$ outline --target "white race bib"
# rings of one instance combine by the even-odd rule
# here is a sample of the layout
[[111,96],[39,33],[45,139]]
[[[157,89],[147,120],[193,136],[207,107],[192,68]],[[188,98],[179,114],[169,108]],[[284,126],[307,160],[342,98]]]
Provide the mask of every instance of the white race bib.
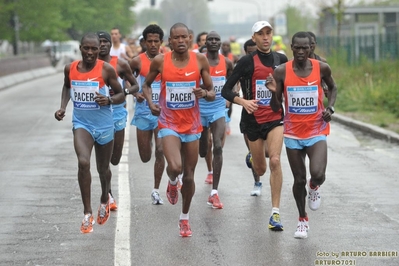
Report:
[[99,82],[97,81],[78,81],[72,80],[71,83],[71,98],[73,102],[74,106],[74,108],[81,109],[91,110],[98,109],[101,107],[95,102],[96,92],[99,93]]
[[212,76],[211,78],[213,83],[216,96],[216,98],[220,98],[221,96],[221,92],[224,85],[226,81],[226,80],[225,76]]
[[189,109],[195,106],[195,95],[192,90],[196,87],[196,81],[191,81],[189,82],[166,82],[166,107],[170,109],[178,110],[185,109]]
[[255,99],[258,100],[258,105],[263,106],[269,106],[271,100],[272,94],[269,90],[265,85],[266,80],[256,80],[256,88],[255,93],[256,91]]
[[295,114],[304,114],[304,115],[316,113],[318,108],[318,88],[317,84],[312,86],[287,86],[287,94],[288,112]]

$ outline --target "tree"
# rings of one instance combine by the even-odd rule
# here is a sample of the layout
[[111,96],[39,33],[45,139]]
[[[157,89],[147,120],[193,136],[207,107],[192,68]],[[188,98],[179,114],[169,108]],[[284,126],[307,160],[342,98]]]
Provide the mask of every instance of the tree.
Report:
[[22,41],[33,41],[40,42],[49,39],[55,41],[60,41],[68,39],[79,39],[83,33],[90,31],[105,30],[109,30],[113,27],[118,27],[124,33],[129,33],[134,23],[134,15],[130,8],[136,4],[137,0],[59,0],[55,1],[33,0],[0,0],[0,26],[1,38],[5,40],[12,41],[18,33],[18,39]]
[[312,28],[316,20],[311,18],[311,16],[302,9],[293,6],[289,6],[283,11],[286,15],[287,19],[287,30],[288,36],[292,36],[294,34],[299,31],[306,31],[310,28]]

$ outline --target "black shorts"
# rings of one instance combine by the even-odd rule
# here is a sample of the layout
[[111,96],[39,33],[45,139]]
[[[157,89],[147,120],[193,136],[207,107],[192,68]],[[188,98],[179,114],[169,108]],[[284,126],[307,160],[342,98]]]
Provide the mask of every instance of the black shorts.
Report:
[[268,133],[273,129],[278,126],[283,126],[283,120],[274,120],[276,121],[267,122],[262,124],[254,123],[250,123],[241,121],[240,123],[240,127],[241,133],[246,134],[249,141],[255,141],[261,138],[264,140],[266,140]]

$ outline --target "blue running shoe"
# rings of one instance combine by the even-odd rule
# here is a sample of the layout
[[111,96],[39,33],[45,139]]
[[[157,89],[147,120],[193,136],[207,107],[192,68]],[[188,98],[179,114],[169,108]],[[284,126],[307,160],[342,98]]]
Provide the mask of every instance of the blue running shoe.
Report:
[[273,213],[273,214],[270,218],[268,227],[273,231],[283,231],[283,225],[281,223],[280,219],[280,215],[277,213]]
[[252,169],[252,157],[251,152],[248,152],[247,156],[246,154],[246,158],[245,160],[248,168]]

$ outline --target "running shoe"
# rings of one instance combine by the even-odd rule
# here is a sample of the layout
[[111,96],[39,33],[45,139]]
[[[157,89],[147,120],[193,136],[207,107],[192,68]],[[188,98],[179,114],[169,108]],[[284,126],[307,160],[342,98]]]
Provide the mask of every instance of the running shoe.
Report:
[[318,185],[316,188],[312,189],[310,187],[310,179],[308,179],[308,198],[307,196],[308,201],[308,205],[311,210],[315,211],[320,207],[321,203],[320,187]]
[[112,195],[113,194],[109,193],[109,198],[110,210],[112,211],[116,211],[118,207],[116,201]]
[[272,230],[273,231],[283,231],[283,225],[281,224],[280,215],[277,213],[273,213],[273,214],[270,218],[268,228]]
[[180,236],[183,237],[188,237],[192,236],[192,233],[191,228],[189,224],[189,220],[180,220],[179,222]]
[[211,206],[212,206],[212,208],[218,209],[222,209],[223,207],[223,203],[221,203],[219,198],[218,194],[214,194],[213,196],[209,196],[208,199],[208,200],[207,204]]
[[253,159],[252,161],[252,156],[251,152],[248,152],[248,155],[247,153],[245,161],[248,168],[252,169],[252,165]]
[[213,174],[212,173],[208,173],[207,177],[206,178],[205,183],[210,184],[214,183],[213,182]]
[[254,186],[253,190],[252,190],[250,195],[253,196],[260,196],[261,194],[262,186],[262,182],[256,182],[255,181]]
[[92,215],[93,214],[85,214],[82,223],[80,230],[82,234],[83,233],[84,234],[93,232],[93,226],[95,223],[94,219]]
[[102,225],[106,223],[110,215],[110,208],[109,199],[106,204],[101,203],[99,208],[98,211],[97,223],[100,225]]
[[163,205],[163,201],[159,194],[159,192],[155,191],[154,190],[151,194],[152,202],[153,205]]
[[173,205],[175,205],[178,201],[178,191],[177,184],[175,185],[171,185],[169,180],[167,188],[167,190],[166,194],[169,202]]
[[296,231],[294,235],[294,237],[299,239],[303,239],[307,238],[307,234],[309,229],[308,221],[307,217],[305,218],[301,218],[299,219]]

